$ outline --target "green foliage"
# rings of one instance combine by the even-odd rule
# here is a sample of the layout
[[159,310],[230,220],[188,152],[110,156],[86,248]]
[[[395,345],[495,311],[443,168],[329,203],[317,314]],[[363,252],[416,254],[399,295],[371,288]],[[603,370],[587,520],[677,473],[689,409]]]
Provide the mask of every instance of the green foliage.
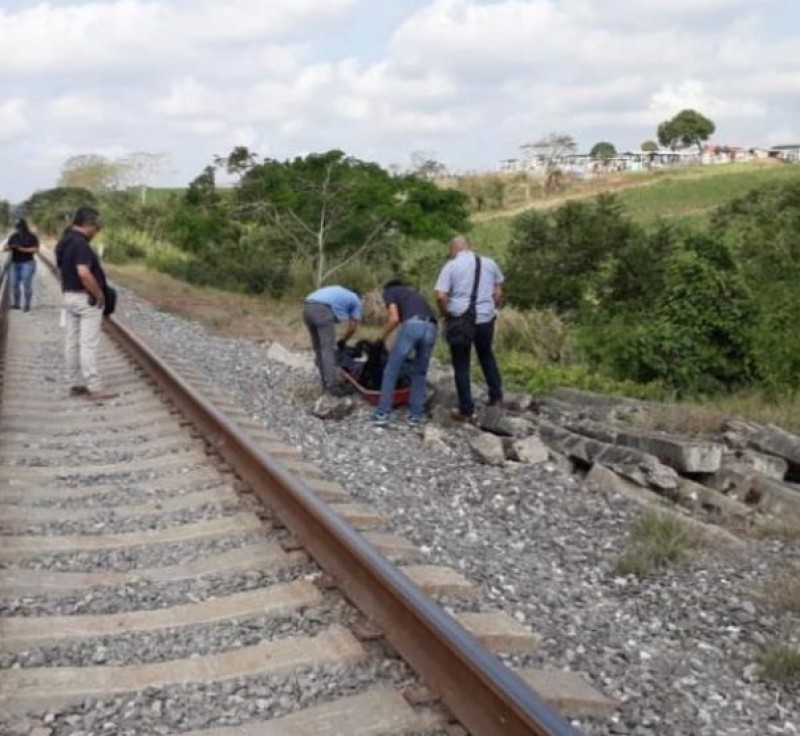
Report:
[[551,364],[556,363],[562,364],[572,362],[577,358],[572,334],[567,324],[552,310],[536,310],[520,311],[510,306],[500,311],[497,320],[494,344],[496,349],[501,352],[511,352],[528,354],[534,357],[538,362]]
[[681,148],[687,148],[694,145],[701,151],[703,141],[707,141],[716,129],[715,124],[710,120],[694,110],[686,109],[677,114],[674,118],[663,122],[658,126],[657,133],[659,142],[664,146],[672,149]]
[[741,263],[744,275],[754,292],[758,318],[753,322],[751,331],[757,368],[765,386],[773,394],[800,388],[800,333],[796,330],[800,319],[800,293],[797,288],[800,268],[800,179],[758,189],[720,209],[713,218],[712,227],[725,241]]
[[53,189],[36,192],[24,203],[24,209],[27,215],[43,233],[51,235],[59,235],[69,222],[72,215],[77,208],[84,205],[97,205],[97,199],[94,194],[86,189],[57,187]]
[[800,652],[784,645],[776,644],[764,650],[759,659],[763,676],[767,679],[784,685],[793,686],[800,684]]
[[657,142],[652,140],[647,140],[642,143],[640,147],[642,151],[649,152],[655,152],[659,150],[659,146]]
[[655,400],[663,398],[664,394],[662,387],[657,384],[644,385],[629,381],[619,381],[591,369],[585,364],[566,365],[541,361],[531,354],[512,351],[498,354],[498,360],[504,379],[509,385],[535,395],[543,395],[560,386],[566,386],[613,395],[626,396],[648,400]]
[[604,265],[618,253],[622,252],[639,231],[622,211],[616,199],[610,195],[601,195],[593,201],[567,203],[558,209],[547,213],[531,210],[514,220],[507,271],[506,291],[510,302],[522,308],[553,308],[560,312],[577,312],[597,291]]
[[11,207],[10,203],[6,200],[0,200],[0,228],[8,228],[11,224]]
[[699,539],[683,521],[674,516],[660,513],[656,511],[647,511],[636,520],[631,531],[629,547],[618,560],[615,567],[616,572],[621,575],[632,575],[643,578],[677,563],[683,562],[689,557],[691,550],[699,545]]
[[611,143],[606,141],[602,141],[595,144],[590,151],[590,155],[592,158],[604,160],[610,159],[616,156],[617,152],[615,146]]
[[444,239],[467,226],[466,196],[458,192],[440,189],[433,183],[412,175],[394,177],[377,165],[346,156],[342,151],[330,151],[281,162],[269,159],[246,169],[236,193],[235,216],[271,226],[290,244],[296,256],[313,262],[316,286],[324,283],[356,259],[375,262],[385,261],[396,249],[399,236]]

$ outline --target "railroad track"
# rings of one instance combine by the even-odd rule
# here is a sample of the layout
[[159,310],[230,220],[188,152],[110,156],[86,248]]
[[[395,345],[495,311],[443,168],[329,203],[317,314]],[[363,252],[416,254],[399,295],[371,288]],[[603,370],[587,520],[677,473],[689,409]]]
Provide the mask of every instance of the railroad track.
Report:
[[565,736],[578,733],[478,642],[514,641],[524,649],[529,639],[496,615],[449,616],[427,595],[470,596],[475,591],[453,571],[421,565],[418,551],[404,540],[370,529],[381,524],[372,511],[349,503],[345,491],[302,462],[297,452],[248,419],[246,413],[187,371],[181,377],[116,320],[107,320],[100,369],[119,397],[104,404],[69,396],[61,378],[62,335],[58,325],[59,293],[53,278],[42,268],[37,276],[38,304],[32,313],[9,312],[6,284],[0,295],[0,347],[2,351],[2,408],[0,414],[0,734],[187,734],[191,736],[241,736],[281,734],[449,734],[455,726],[474,734]]

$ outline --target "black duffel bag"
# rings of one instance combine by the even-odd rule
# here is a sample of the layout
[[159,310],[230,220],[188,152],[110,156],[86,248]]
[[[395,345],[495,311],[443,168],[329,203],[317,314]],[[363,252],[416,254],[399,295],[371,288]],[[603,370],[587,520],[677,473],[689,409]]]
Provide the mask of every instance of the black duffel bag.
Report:
[[474,341],[476,333],[476,327],[477,311],[476,307],[478,290],[481,271],[481,262],[480,258],[476,253],[475,258],[475,272],[469,305],[464,313],[456,316],[448,315],[445,321],[445,339],[448,345],[455,346],[471,345]]
[[103,314],[106,318],[110,316],[116,311],[117,297],[117,290],[111,286],[106,284],[103,289],[104,293],[104,305]]

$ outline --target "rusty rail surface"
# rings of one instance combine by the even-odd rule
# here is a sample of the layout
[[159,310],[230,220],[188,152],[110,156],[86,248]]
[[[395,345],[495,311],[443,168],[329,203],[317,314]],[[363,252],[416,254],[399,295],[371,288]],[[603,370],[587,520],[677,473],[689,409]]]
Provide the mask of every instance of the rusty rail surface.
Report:
[[105,319],[106,331],[151,377],[185,416],[273,512],[302,542],[310,554],[361,612],[377,626],[402,657],[442,699],[462,725],[476,736],[580,736],[579,732],[545,703],[525,682],[490,653],[452,617],[426,595],[301,481],[177,374],[117,318]]

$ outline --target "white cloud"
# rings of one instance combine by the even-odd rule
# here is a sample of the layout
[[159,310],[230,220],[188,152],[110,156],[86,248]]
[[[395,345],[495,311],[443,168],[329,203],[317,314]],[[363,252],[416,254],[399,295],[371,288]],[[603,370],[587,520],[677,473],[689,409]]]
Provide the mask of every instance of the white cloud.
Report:
[[10,140],[23,134],[28,127],[27,104],[23,99],[12,99],[4,102],[0,103],[0,141]]
[[54,99],[47,105],[47,114],[59,122],[88,124],[99,125],[104,123],[109,116],[109,110],[105,101],[93,95],[79,94],[65,94]]
[[47,71],[62,74],[91,72],[100,76],[126,69],[133,73],[186,59],[200,60],[214,48],[229,45],[276,43],[304,34],[315,27],[341,17],[355,5],[358,0],[229,0],[223,3],[216,0],[148,0],[98,0],[87,3],[55,6],[44,2],[18,12],[0,10],[0,49],[14,48],[14,54],[4,54],[0,75],[40,74]]

